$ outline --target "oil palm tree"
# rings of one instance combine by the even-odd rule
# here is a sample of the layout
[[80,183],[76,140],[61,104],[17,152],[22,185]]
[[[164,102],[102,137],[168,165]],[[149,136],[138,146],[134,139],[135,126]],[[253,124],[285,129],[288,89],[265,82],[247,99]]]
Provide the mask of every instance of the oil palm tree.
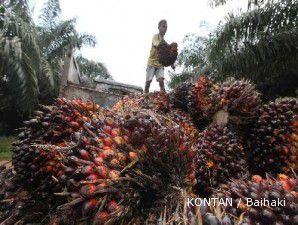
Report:
[[[58,0],[51,0],[47,1],[42,11],[40,18],[40,22],[36,25],[32,19],[27,0],[3,0],[0,6],[0,97],[0,110],[1,124],[5,123],[12,124],[11,121],[20,121],[31,113],[38,103],[47,103],[58,95],[60,77],[59,76],[63,62],[64,54],[67,49],[71,48],[75,48],[79,49],[84,46],[94,46],[96,42],[94,36],[87,34],[78,33],[75,28],[75,19],[68,20],[64,21],[60,19],[60,6]],[[14,129],[17,123],[9,127]]]
[[[276,0],[266,1],[248,1],[248,11],[239,15],[228,14],[226,23],[215,32],[215,37],[212,43],[209,58],[214,68],[216,68],[222,77],[231,76],[229,75],[245,77],[253,80],[262,89],[267,92],[265,97],[275,97],[279,95],[295,95],[295,90],[298,86],[298,73],[297,69],[298,49],[298,19],[297,15],[298,9],[298,2],[294,0]],[[217,0],[212,1],[215,5],[224,4],[227,0]],[[268,89],[275,89],[276,93],[268,93]],[[292,85],[288,86],[290,78]],[[279,88],[275,88],[278,84]],[[268,87],[269,83],[272,86]]]

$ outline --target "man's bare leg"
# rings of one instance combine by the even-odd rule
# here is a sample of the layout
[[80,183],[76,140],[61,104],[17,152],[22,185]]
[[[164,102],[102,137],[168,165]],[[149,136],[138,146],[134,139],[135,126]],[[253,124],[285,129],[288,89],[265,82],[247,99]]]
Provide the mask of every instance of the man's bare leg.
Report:
[[165,93],[166,92],[165,89],[164,82],[164,78],[160,78],[159,81],[160,91]]
[[145,86],[144,93],[149,93],[149,89],[150,87],[151,81],[146,81]]

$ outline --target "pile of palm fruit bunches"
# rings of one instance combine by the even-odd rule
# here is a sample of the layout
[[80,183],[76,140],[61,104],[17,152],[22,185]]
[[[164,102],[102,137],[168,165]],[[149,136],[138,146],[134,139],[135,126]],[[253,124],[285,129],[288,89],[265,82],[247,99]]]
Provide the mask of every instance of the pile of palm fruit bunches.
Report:
[[200,76],[196,83],[184,83],[168,94],[156,92],[148,94],[125,96],[112,107],[104,108],[92,102],[79,99],[68,100],[59,97],[52,106],[41,105],[30,120],[24,122],[24,126],[20,130],[18,141],[13,144],[12,166],[4,165],[0,168],[0,224],[94,224],[137,225],[142,224],[197,225],[298,225],[298,180],[296,175],[298,167],[298,101],[294,98],[283,98],[264,104],[254,86],[250,81],[230,79],[217,83],[205,76]]

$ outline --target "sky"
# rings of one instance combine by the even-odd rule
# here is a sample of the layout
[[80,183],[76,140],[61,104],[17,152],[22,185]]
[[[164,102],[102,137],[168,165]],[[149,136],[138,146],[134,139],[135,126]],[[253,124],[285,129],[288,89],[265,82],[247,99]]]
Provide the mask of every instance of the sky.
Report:
[[[165,36],[165,40],[170,43],[173,42],[178,42],[178,49],[181,50],[183,43],[183,39],[186,34],[193,33],[203,35],[208,35],[209,31],[199,25],[206,21],[210,29],[214,29],[220,20],[223,20],[227,13],[246,7],[247,0],[235,0],[228,3],[227,5],[215,8],[211,8],[207,0],[105,0],[60,0],[62,15],[62,19],[77,18],[77,31],[92,34],[97,38],[97,44],[95,48],[84,48],[80,50],[84,57],[97,61],[103,62],[113,77],[116,81],[140,86],[143,87],[145,82],[145,72],[153,34],[158,33],[157,25],[159,20],[164,19],[168,20],[168,30]],[[46,0],[31,0],[31,6],[33,10],[34,19],[37,23],[40,11],[43,5]],[[158,90],[158,84],[154,78],[150,91]],[[165,70],[165,79],[169,81],[168,71],[173,70],[168,67]]]

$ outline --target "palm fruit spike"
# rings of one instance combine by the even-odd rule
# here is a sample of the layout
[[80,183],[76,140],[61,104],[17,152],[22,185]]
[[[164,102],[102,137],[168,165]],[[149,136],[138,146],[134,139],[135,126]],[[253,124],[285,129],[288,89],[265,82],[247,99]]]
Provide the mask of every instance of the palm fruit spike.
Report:
[[152,92],[154,93],[149,93],[145,95],[134,95],[126,96],[122,99],[115,103],[112,109],[114,112],[121,113],[125,115],[131,114],[132,113],[137,112],[142,109],[150,109],[159,112],[168,112],[170,108],[169,96],[165,93],[161,92]]
[[200,113],[202,117],[206,117],[211,116],[215,112],[212,112],[212,108],[214,104],[212,99],[211,98],[211,94],[215,86],[211,80],[206,76],[203,75],[198,78],[192,90],[192,96],[194,100],[190,102],[189,108],[190,107],[194,109],[199,113]]
[[194,121],[194,122],[200,130],[206,129],[204,128],[211,123],[213,114],[216,112],[215,109],[215,105],[218,105],[217,104],[212,97],[216,87],[214,83],[206,76],[203,75],[198,78],[191,90],[189,94],[188,101],[188,110],[192,116]]
[[232,178],[239,178],[244,176],[247,172],[247,166],[244,154],[242,141],[237,135],[230,131],[227,127],[211,126],[200,134],[198,140],[197,148],[197,152],[195,160],[196,164],[196,177],[198,181],[197,187],[197,191],[200,196],[208,195],[211,193],[212,189],[217,187]]
[[50,202],[40,201],[36,201],[36,195],[39,195],[38,191],[34,191],[30,192],[23,187],[22,184],[23,183],[11,166],[7,165],[5,166],[0,166],[0,223],[6,225],[23,224],[27,224],[37,222],[40,218],[44,218],[49,211],[51,206]]
[[[194,154],[188,137],[182,128],[173,121],[153,112],[142,111],[124,120],[113,114],[108,115],[112,119],[102,121],[90,127],[90,133],[94,132],[99,138],[99,142],[103,141],[103,146],[98,148],[84,147],[88,151],[90,157],[84,160],[80,160],[80,155],[75,148],[65,160],[66,167],[72,167],[73,169],[68,169],[66,182],[67,192],[71,194],[72,203],[67,203],[66,206],[72,205],[73,210],[81,208],[83,213],[76,215],[80,217],[86,215],[98,224],[108,223],[117,224],[124,221],[124,224],[128,224],[136,215],[140,217],[142,221],[146,220],[146,215],[150,212],[159,213],[157,206],[162,206],[169,196],[175,195],[179,188],[185,187],[189,188],[195,183],[194,168],[192,161]],[[111,138],[112,132],[107,127],[109,123],[115,129],[119,129],[118,134],[123,137],[122,141],[118,143],[115,139],[111,142],[107,139]],[[115,165],[110,162],[116,159],[120,162]],[[110,154],[105,154],[108,146]],[[99,157],[106,160],[97,160]],[[63,210],[64,206],[58,207]]]
[[40,110],[34,112],[34,117],[28,121],[23,122],[25,126],[19,137],[19,139],[13,146],[12,162],[16,171],[28,188],[43,187],[42,193],[53,193],[59,191],[60,186],[55,180],[59,176],[63,174],[61,160],[61,155],[58,150],[65,151],[75,145],[78,140],[72,137],[75,134],[82,128],[84,123],[90,123],[90,121],[96,117],[95,113],[99,110],[99,106],[89,101],[85,102],[79,99],[69,100],[63,98],[59,98],[55,101],[54,106],[41,106]]
[[216,102],[218,102],[217,108],[218,110],[223,109],[227,111],[230,115],[228,120],[232,123],[241,124],[250,122],[256,115],[259,108],[261,104],[260,94],[255,90],[255,86],[250,82],[246,80],[236,80],[232,78],[220,84],[217,91],[213,93],[212,99],[216,99]]
[[190,114],[178,109],[173,109],[168,113],[166,115],[167,117],[175,122],[184,129],[184,131],[192,141],[194,143],[198,142],[197,141],[199,132],[198,131],[196,128],[195,124],[194,124],[190,115]]
[[250,137],[250,160],[249,158],[250,167],[253,173],[257,173],[263,175],[266,173],[276,174],[282,172],[287,173],[291,173],[291,170],[297,171],[298,160],[297,158],[298,140],[297,136],[298,136],[297,120],[298,116],[298,103],[297,99],[281,99],[263,106],[259,111],[259,117],[253,127]]
[[173,108],[177,108],[186,111],[188,110],[188,106],[189,98],[188,100],[189,93],[193,88],[194,85],[192,83],[188,82],[184,82],[177,87],[171,92],[170,97],[171,104]]
[[[58,177],[62,173],[62,166],[60,157],[57,150],[52,147],[47,146],[27,145],[23,145],[14,147],[13,160],[14,169],[18,175],[19,179],[23,181],[23,185],[29,190],[40,191],[43,196],[47,193],[52,193],[60,191],[60,185],[51,177]],[[48,195],[46,200],[49,200]]]
[[169,111],[170,103],[168,94],[161,92],[155,92],[147,94],[142,100],[141,103],[142,108],[145,109],[152,109],[159,112],[167,112]]
[[[245,180],[234,180],[222,186],[220,190],[214,193],[214,197],[223,198],[221,199],[229,198],[233,199],[232,206],[225,207],[226,212],[236,217],[243,217],[241,224],[250,225],[257,224],[261,225],[276,224],[297,224],[298,220],[297,216],[298,212],[297,203],[298,205],[298,197],[297,192],[298,182],[298,178],[290,178],[285,175],[279,175],[277,179],[270,179],[272,178],[262,179],[259,175],[253,176],[251,181]],[[282,205],[276,203],[281,200]]]

